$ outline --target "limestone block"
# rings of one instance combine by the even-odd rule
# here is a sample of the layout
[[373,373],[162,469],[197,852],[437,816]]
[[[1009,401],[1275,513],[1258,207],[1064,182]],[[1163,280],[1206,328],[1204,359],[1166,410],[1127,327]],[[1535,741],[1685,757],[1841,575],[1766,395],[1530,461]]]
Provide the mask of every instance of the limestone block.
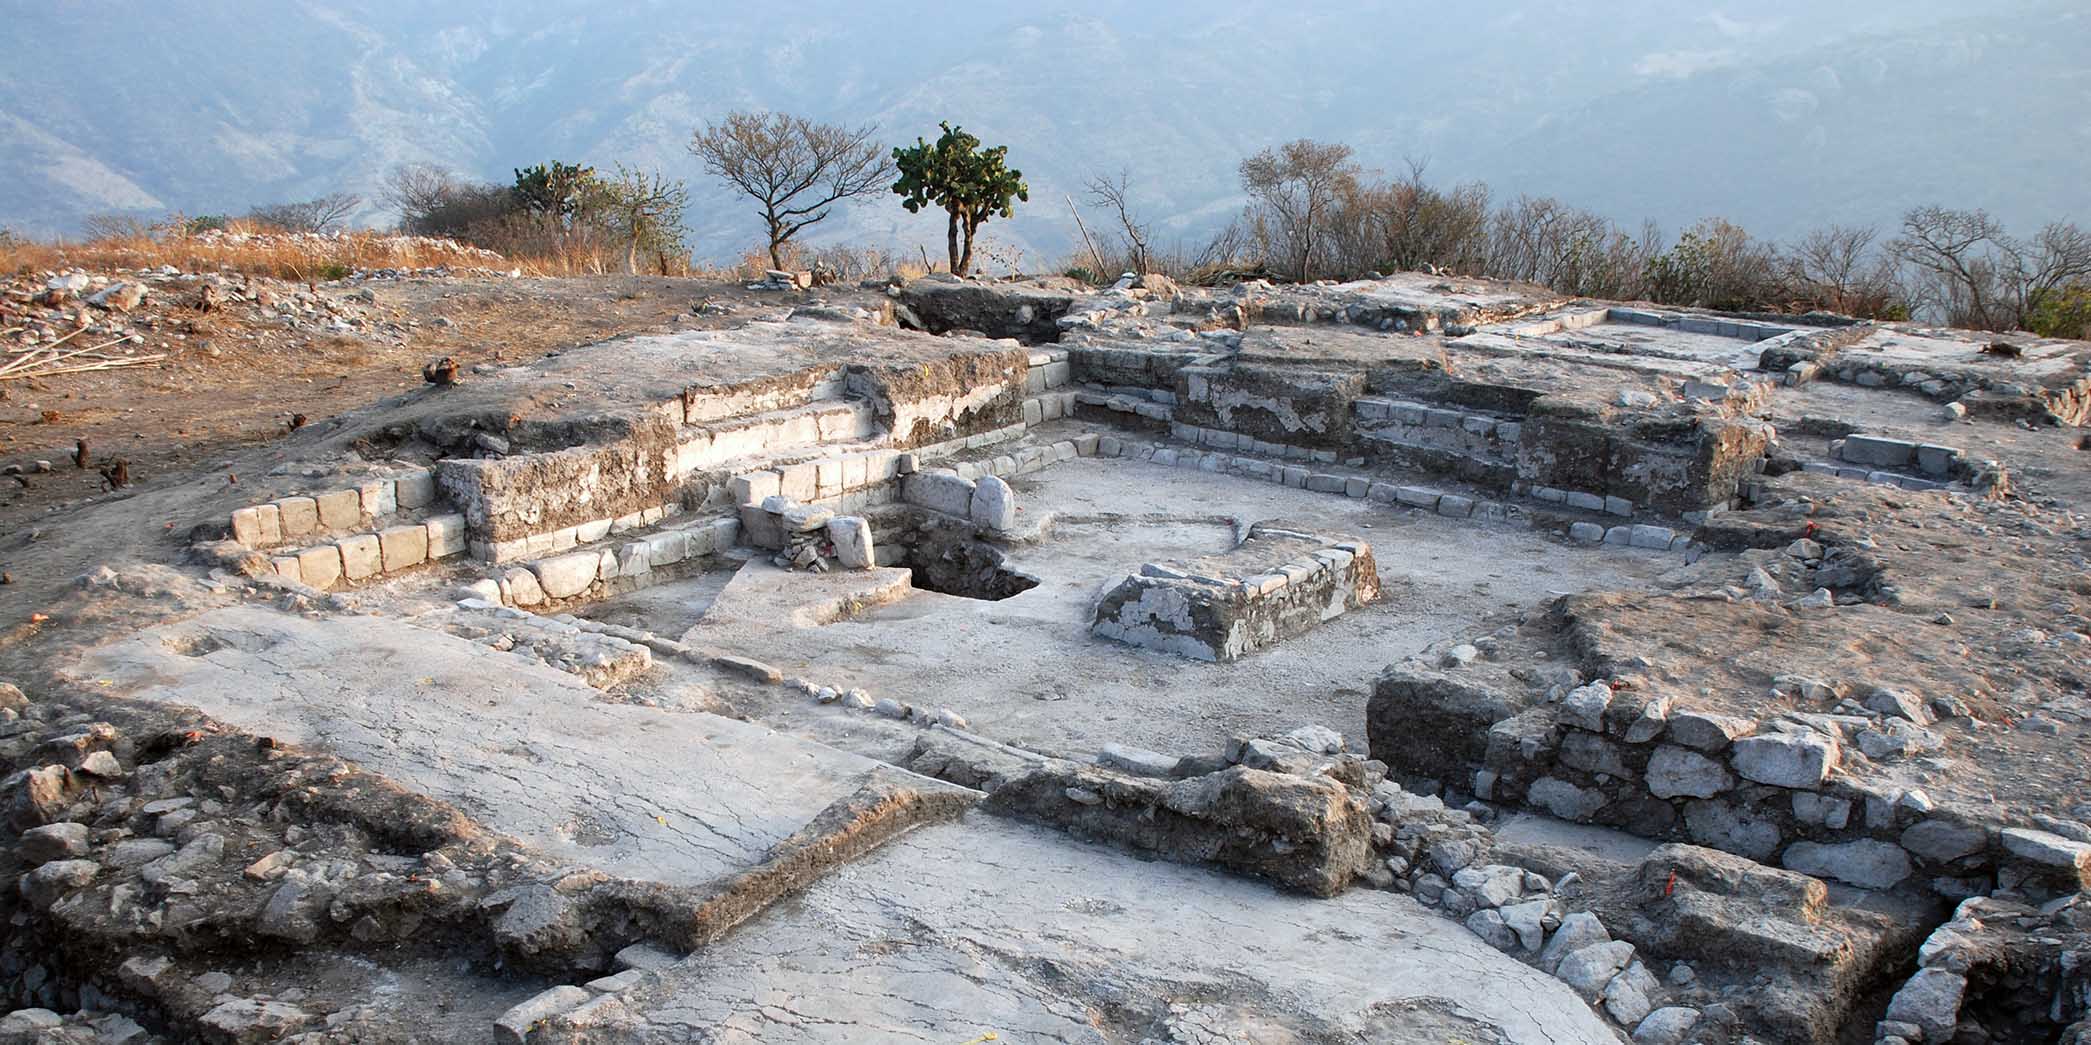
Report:
[[315,500],[321,528],[327,531],[342,531],[354,529],[360,525],[362,516],[361,497],[359,491],[350,489],[333,491],[318,495]]
[[330,589],[338,583],[343,573],[343,564],[340,549],[332,543],[305,549],[297,553],[301,581],[310,587],[322,590]]
[[913,473],[904,480],[903,496],[908,503],[963,518],[969,518],[975,483],[960,478],[954,473],[946,471]]
[[866,520],[859,516],[839,516],[828,521],[827,532],[841,566],[847,569],[869,569],[876,565],[871,528]]
[[424,524],[412,524],[387,528],[378,534],[383,570],[388,573],[418,565],[428,560],[428,531]]
[[684,532],[670,530],[649,535],[643,540],[647,547],[647,556],[650,568],[671,565],[682,561],[688,557],[688,537]]
[[733,547],[738,539],[740,527],[738,520],[729,518],[715,520],[709,524],[710,535],[709,544],[713,551],[722,552]]
[[505,600],[514,606],[525,607],[541,604],[545,597],[536,575],[528,569],[519,567],[508,571],[500,580]]
[[271,567],[277,575],[289,581],[302,583],[302,571],[297,556],[275,556],[270,559]]
[[397,507],[403,510],[411,510],[425,507],[433,502],[435,495],[435,483],[433,473],[423,470],[394,477],[394,496]]
[[397,510],[396,489],[393,479],[369,481],[358,488],[363,513],[370,516],[378,517],[391,514]]
[[1749,734],[1755,725],[1747,719],[1693,710],[1676,710],[1671,713],[1668,729],[1669,739],[1681,745],[1701,751],[1712,752],[1724,749],[1737,738]]
[[548,597],[555,599],[571,598],[587,591],[597,578],[600,570],[600,552],[584,551],[548,558],[532,564],[540,586]]
[[382,557],[380,540],[377,534],[359,534],[335,542],[335,546],[340,550],[344,576],[351,582],[363,580],[378,574],[382,571]]
[[235,540],[242,545],[252,548],[268,547],[282,542],[280,511],[276,504],[271,503],[235,510],[232,518]]
[[1012,530],[1016,521],[1016,507],[1013,491],[1003,479],[988,475],[976,482],[969,503],[969,517],[977,525],[1000,531]]
[[814,463],[809,462],[784,467],[780,473],[780,493],[784,496],[796,501],[804,502],[816,499],[818,495],[818,474]]
[[274,502],[278,510],[281,532],[286,537],[299,537],[314,533],[320,528],[316,500],[310,497],[298,496],[283,498]]
[[432,559],[444,558],[459,554],[466,550],[468,537],[465,517],[461,514],[454,513],[430,518],[426,524],[428,543],[427,556]]
[[1907,854],[1896,844],[1870,839],[1831,844],[1799,841],[1788,846],[1781,859],[1783,867],[1820,878],[1829,878],[1864,888],[1877,889],[1891,888],[1909,876],[1911,868]]
[[1701,754],[1674,745],[1662,745],[1651,755],[1646,772],[1646,781],[1651,794],[1664,799],[1679,797],[1711,798],[1733,787],[1734,780],[1722,764]]
[[1758,783],[1791,788],[1812,789],[1820,786],[1840,760],[1838,744],[1826,737],[1814,734],[1768,734],[1744,738],[1734,743],[1732,759],[1737,772],[1745,778]]

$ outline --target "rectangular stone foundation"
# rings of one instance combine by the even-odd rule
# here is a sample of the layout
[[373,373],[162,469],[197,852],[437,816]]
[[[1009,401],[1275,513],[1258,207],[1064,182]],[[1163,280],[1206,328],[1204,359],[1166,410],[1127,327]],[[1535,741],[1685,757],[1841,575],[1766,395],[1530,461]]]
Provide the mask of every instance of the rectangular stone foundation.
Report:
[[1093,635],[1201,660],[1232,661],[1307,632],[1319,624],[1377,599],[1380,590],[1371,546],[1354,536],[1318,534],[1277,523],[1258,523],[1239,547],[1222,555],[1180,562],[1148,564],[1116,586],[1098,605],[1092,627]]

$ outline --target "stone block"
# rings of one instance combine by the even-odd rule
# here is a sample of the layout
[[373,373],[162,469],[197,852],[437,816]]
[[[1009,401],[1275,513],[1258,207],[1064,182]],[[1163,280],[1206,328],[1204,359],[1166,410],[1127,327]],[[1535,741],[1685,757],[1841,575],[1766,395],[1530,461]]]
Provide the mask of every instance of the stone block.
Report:
[[373,517],[380,517],[397,512],[396,488],[394,480],[384,479],[364,483],[358,488],[363,514]]
[[287,538],[306,536],[316,532],[320,529],[316,500],[310,497],[297,496],[282,498],[274,503],[278,511],[281,533]]
[[597,578],[600,570],[600,553],[593,551],[582,551],[541,560],[531,565],[540,586],[548,597],[555,599],[571,598],[587,591]]
[[412,510],[426,507],[434,501],[436,488],[433,473],[426,471],[418,471],[394,477],[394,496],[397,506],[403,510]]
[[1605,507],[1605,498],[1600,495],[1582,491],[1564,491],[1563,502],[1571,507],[1594,511],[1602,511]]
[[1650,792],[1657,797],[1666,799],[1680,797],[1711,798],[1731,788],[1735,780],[1720,762],[1684,748],[1666,744],[1658,747],[1650,757],[1645,777]]
[[1836,742],[1818,734],[1766,734],[1743,738],[1734,742],[1732,760],[1737,772],[1745,778],[1758,783],[1798,789],[1812,789],[1820,786],[1840,761],[1840,751]]
[[333,491],[319,495],[314,499],[321,529],[334,532],[353,530],[361,524],[362,516],[361,497],[359,491],[351,489]]
[[1395,498],[1398,503],[1415,507],[1435,510],[1440,500],[1444,495],[1439,491],[1427,488],[1411,486],[1401,486],[1396,489]]
[[710,536],[709,544],[712,551],[722,552],[733,547],[738,539],[740,528],[738,520],[730,518],[716,519],[708,525]]
[[290,581],[302,583],[302,570],[298,559],[295,555],[271,557],[270,561],[271,567],[278,576]]
[[688,557],[689,541],[687,535],[681,531],[670,530],[649,535],[642,540],[647,545],[647,556],[650,567],[661,567],[680,562]]
[[1637,548],[1660,550],[1667,550],[1676,536],[1669,528],[1659,526],[1640,524],[1630,527],[1630,544]]
[[520,607],[534,606],[543,603],[545,596],[535,574],[528,569],[519,567],[509,570],[499,581],[504,600],[512,605]]
[[1827,844],[1798,840],[1787,847],[1781,858],[1782,865],[1788,869],[1820,878],[1826,878],[1869,889],[1891,888],[1909,876],[1911,868],[1907,853],[1896,844],[1870,839],[1862,839],[1841,843]]
[[1605,528],[1598,524],[1590,522],[1576,522],[1571,525],[1569,529],[1570,538],[1582,543],[1594,544],[1602,542],[1605,538],[1606,532]]
[[968,507],[968,515],[974,524],[997,531],[1006,531],[1014,528],[1016,520],[1016,508],[1013,491],[1003,479],[988,475],[975,483]]
[[1468,518],[1473,514],[1475,506],[1474,499],[1465,496],[1452,494],[1442,494],[1435,508],[1437,514],[1448,517],[1459,518]]
[[430,518],[425,525],[427,532],[427,556],[431,559],[445,558],[463,553],[467,549],[468,534],[465,516],[453,513]]
[[1634,505],[1632,501],[1622,497],[1608,495],[1604,499],[1604,511],[1608,514],[1621,517],[1630,517],[1634,511]]
[[342,562],[343,576],[352,582],[360,581],[379,574],[382,570],[382,555],[379,537],[375,534],[360,534],[335,541],[335,546],[339,549]]
[[302,583],[319,590],[327,590],[339,583],[343,572],[343,563],[339,548],[331,543],[305,549],[296,554]]
[[827,523],[827,532],[841,566],[847,569],[869,569],[877,564],[871,528],[866,520],[859,516],[838,516]]
[[948,471],[916,472],[903,481],[903,497],[908,503],[961,518],[970,518],[972,501],[975,484]]
[[764,498],[781,494],[781,477],[778,472],[765,470],[737,475],[729,479],[729,493],[736,505],[749,504],[759,504]]
[[1310,473],[1307,479],[1306,489],[1313,492],[1334,493],[1342,493],[1345,487],[1345,477],[1338,475],[1323,473]]
[[1843,461],[1882,468],[1904,468],[1910,466],[1916,458],[1917,445],[1910,441],[1857,434],[1845,437],[1837,454]]
[[423,523],[390,527],[378,533],[381,550],[381,561],[383,570],[388,573],[412,567],[427,561],[429,554],[428,529]]
[[787,498],[801,502],[815,500],[818,495],[818,474],[814,463],[808,462],[788,466],[780,470],[780,493]]
[[843,466],[840,459],[828,459],[815,462],[816,499],[824,499],[839,496],[845,489],[843,478]]
[[1960,449],[1929,444],[1923,444],[1916,447],[1915,457],[1918,468],[1925,475],[1941,479],[1950,477],[1954,464],[1964,455]]

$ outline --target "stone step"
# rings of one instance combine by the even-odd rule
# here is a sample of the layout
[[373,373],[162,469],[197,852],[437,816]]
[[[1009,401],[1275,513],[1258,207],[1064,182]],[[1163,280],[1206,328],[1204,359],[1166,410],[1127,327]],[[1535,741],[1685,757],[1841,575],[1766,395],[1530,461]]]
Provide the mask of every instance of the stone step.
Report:
[[860,400],[823,400],[747,416],[679,427],[674,474],[679,478],[700,471],[716,469],[738,461],[751,461],[834,444],[870,441],[881,434],[875,409],[869,402]]

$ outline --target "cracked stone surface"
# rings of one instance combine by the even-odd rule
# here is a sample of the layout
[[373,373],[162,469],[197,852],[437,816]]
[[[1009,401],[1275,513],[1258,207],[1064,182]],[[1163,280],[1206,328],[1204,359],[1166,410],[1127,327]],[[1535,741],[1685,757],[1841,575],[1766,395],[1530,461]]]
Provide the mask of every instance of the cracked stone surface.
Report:
[[641,1021],[620,1029],[634,1040],[744,1042],[960,1042],[992,1032],[1001,1040],[1031,1042],[1196,1041],[1171,1032],[1188,1021],[1229,1041],[1519,1042],[1538,1043],[1614,1042],[1617,1036],[1563,983],[1496,952],[1471,934],[1400,895],[1365,890],[1322,901],[1281,895],[1256,882],[1198,868],[1156,863],[977,813],[903,837],[665,973],[660,982],[628,1000]]
[[700,712],[680,713],[600,701],[598,692],[570,675],[399,621],[366,616],[314,621],[265,609],[233,607],[143,632],[90,654],[77,670],[83,681],[135,689],[137,699],[187,705],[257,733],[331,752],[455,805],[525,843],[620,876],[694,885],[747,868],[826,806],[861,785],[878,763],[751,724]]

